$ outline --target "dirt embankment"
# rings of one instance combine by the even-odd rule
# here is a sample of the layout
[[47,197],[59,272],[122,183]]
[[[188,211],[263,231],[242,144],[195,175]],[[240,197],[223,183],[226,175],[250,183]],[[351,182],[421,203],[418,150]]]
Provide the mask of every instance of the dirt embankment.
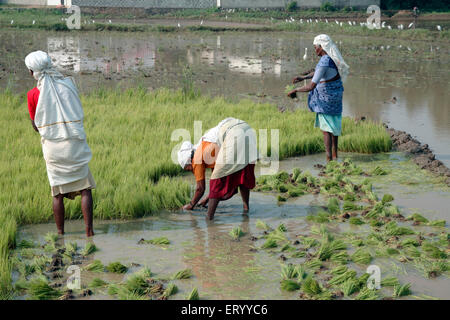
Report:
[[413,156],[413,162],[417,164],[421,169],[425,169],[429,171],[438,176],[446,178],[446,182],[450,187],[450,169],[445,166],[441,161],[437,160],[427,144],[422,145],[419,141],[415,139],[409,134],[403,131],[399,131],[392,128],[387,128],[387,130],[390,135],[394,145],[394,149],[404,152]]

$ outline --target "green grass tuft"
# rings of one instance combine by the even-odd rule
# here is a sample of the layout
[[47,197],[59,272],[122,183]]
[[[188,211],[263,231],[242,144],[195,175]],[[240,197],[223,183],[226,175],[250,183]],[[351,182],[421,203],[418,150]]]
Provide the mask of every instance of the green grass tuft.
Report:
[[187,300],[198,300],[200,299],[199,295],[198,290],[197,288],[193,288],[193,289],[190,293],[187,298]]
[[81,252],[83,256],[87,256],[97,251],[98,250],[94,243],[89,242],[87,243],[86,243],[85,247]]
[[105,268],[101,261],[99,260],[94,260],[92,263],[88,264],[85,268],[85,270],[93,272],[104,272]]
[[119,262],[113,262],[106,266],[106,270],[113,273],[126,273],[128,269],[129,268]]
[[180,271],[179,271],[172,276],[172,279],[188,279],[194,276],[191,269],[185,269]]
[[232,239],[237,240],[243,236],[245,235],[245,234],[240,227],[234,227],[229,233]]

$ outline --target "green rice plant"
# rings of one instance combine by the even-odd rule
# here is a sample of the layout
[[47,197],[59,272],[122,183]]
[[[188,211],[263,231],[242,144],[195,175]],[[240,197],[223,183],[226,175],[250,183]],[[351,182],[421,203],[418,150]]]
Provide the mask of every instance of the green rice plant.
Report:
[[200,299],[199,295],[198,290],[197,288],[193,288],[193,289],[187,297],[187,300],[198,300]]
[[356,263],[359,264],[363,264],[367,265],[368,264],[372,261],[372,257],[370,253],[367,250],[363,249],[357,249],[351,256],[351,260]]
[[448,262],[446,261],[438,260],[430,261],[430,259],[421,257],[417,257],[419,258],[414,259],[414,266],[427,278],[434,278],[450,270],[450,266]]
[[58,250],[57,249],[55,245],[55,243],[47,243],[44,247],[44,251],[48,253],[54,253]]
[[51,258],[48,257],[44,255],[40,255],[42,256],[35,256],[32,262],[32,269],[33,267],[35,271],[39,273],[43,273],[45,270],[47,265],[51,262]]
[[14,290],[17,292],[21,293],[29,289],[29,281],[24,278],[19,278],[14,284]]
[[361,206],[359,206],[355,204],[352,202],[348,201],[344,201],[343,205],[343,209],[346,211],[354,211],[361,210]]
[[280,193],[284,193],[288,192],[289,189],[288,189],[287,185],[282,184],[278,186],[278,190]]
[[372,170],[371,173],[372,175],[377,176],[387,175],[388,173],[388,172],[379,166],[378,166]]
[[18,253],[22,259],[33,259],[37,254],[35,250],[31,248],[23,248],[25,249],[20,249]]
[[385,194],[382,199],[382,203],[385,204],[393,201],[394,199],[394,197],[393,196],[389,194]]
[[118,294],[119,290],[119,285],[114,283],[110,283],[108,286],[107,292],[109,296],[110,295],[113,296]]
[[306,269],[303,265],[297,265],[296,268],[297,280],[300,282],[304,280],[307,276],[308,275]]
[[366,287],[365,286],[355,298],[355,300],[376,300],[378,299],[378,295],[375,290],[370,289]]
[[411,246],[405,246],[403,249],[404,254],[405,254],[412,257],[420,257],[421,255],[421,254],[420,250],[415,247]]
[[341,284],[346,281],[350,279],[355,279],[356,277],[356,271],[354,270],[347,270],[347,271],[341,274],[338,274],[333,277],[329,282],[330,285],[337,285]]
[[348,279],[340,285],[340,288],[344,294],[344,295],[348,297],[359,290],[359,284],[357,280],[353,279]]
[[304,248],[310,249],[308,248],[317,247],[315,246],[319,245],[319,241],[317,241],[317,239],[310,237],[304,237],[302,238],[301,239],[301,243],[306,247]]
[[58,239],[58,234],[53,232],[48,232],[45,236],[45,240],[48,244],[52,244],[54,245]]
[[291,264],[287,264],[289,265],[283,265],[282,267],[281,274],[281,278],[284,280],[293,279],[298,277],[298,271],[297,267]]
[[34,248],[36,247],[36,243],[33,242],[35,241],[24,239],[17,244],[17,248],[19,249],[30,248]]
[[270,230],[270,226],[265,222],[259,219],[256,222],[256,228],[264,230]]
[[340,275],[344,273],[348,270],[348,267],[344,266],[341,265],[336,267],[331,270],[329,270],[329,274],[330,273],[334,275]]
[[357,217],[350,217],[349,222],[350,224],[355,225],[361,225],[366,223],[359,218]]
[[99,278],[95,278],[89,283],[89,287],[91,288],[95,288],[104,287],[109,284],[105,281]]
[[179,271],[172,276],[172,278],[173,280],[178,279],[188,279],[192,277],[193,275],[192,270],[190,269],[185,269],[180,271]]
[[386,247],[386,253],[389,255],[396,255],[400,254],[399,250],[396,250],[398,249],[388,247],[387,249]]
[[126,273],[128,269],[129,268],[119,262],[113,262],[106,266],[106,270],[113,273]]
[[170,244],[170,240],[166,237],[159,237],[152,239],[148,240],[144,240],[143,243],[151,244],[156,245],[168,245]]
[[111,292],[115,292],[113,291],[116,290],[116,293],[119,300],[149,300],[149,297],[145,294],[140,294],[137,292],[128,290],[125,286],[118,285],[116,288],[111,290]]
[[330,198],[328,201],[328,206],[327,204],[328,211],[332,214],[336,214],[340,212],[340,204],[338,199],[336,198]]
[[144,267],[137,272],[135,273],[138,274],[147,279],[148,277],[149,279],[152,275],[152,272],[150,268],[146,266]]
[[287,198],[280,195],[277,196],[277,201],[280,202],[286,202],[287,200]]
[[368,273],[364,273],[356,280],[358,280],[360,288],[368,286],[367,285],[368,281],[370,277],[370,274]]
[[446,220],[433,220],[435,221],[431,221],[427,223],[428,226],[439,227],[445,227],[446,223]]
[[324,261],[330,259],[333,254],[337,251],[345,250],[346,246],[344,242],[340,240],[334,240],[332,241],[323,241],[321,246],[318,250],[316,256],[317,256],[319,260]]
[[306,252],[304,251],[298,251],[294,252],[292,255],[291,253],[291,258],[302,258],[306,256]]
[[298,177],[299,177],[302,172],[301,169],[297,168],[295,168],[293,169],[292,180],[295,181],[296,181]]
[[447,254],[443,251],[442,251],[436,246],[428,242],[424,242],[422,245],[422,248],[425,253],[430,257],[436,259],[445,259],[447,258]]
[[283,232],[287,232],[287,229],[285,225],[281,223],[277,228],[278,231]]
[[87,256],[97,251],[98,250],[94,243],[89,242],[87,243],[86,243],[85,247],[82,251],[81,253],[83,256]]
[[234,227],[229,233],[229,234],[233,240],[239,240],[239,238],[240,238],[245,235],[245,234],[240,227]]
[[402,239],[401,245],[404,246],[412,246],[416,247],[420,246],[420,245],[419,241],[415,238],[407,238],[403,240]]
[[105,268],[105,267],[100,260],[94,260],[94,261],[87,265],[84,269],[88,271],[95,272],[104,272]]
[[277,242],[273,239],[269,238],[270,239],[267,239],[261,247],[264,249],[268,249],[277,247],[278,246]]
[[298,282],[288,279],[286,280],[282,280],[281,283],[281,289],[287,291],[294,291],[299,290],[301,286],[300,285]]
[[28,291],[29,294],[31,299],[36,300],[50,300],[55,299],[62,295],[60,291],[49,286],[48,282],[44,279],[40,277],[39,278],[35,278],[33,279],[29,282]]
[[322,265],[322,261],[321,261],[318,259],[313,259],[304,263],[303,265],[306,270],[315,271],[320,269]]
[[78,245],[77,242],[68,242],[70,243],[66,243],[65,248],[66,249],[65,252],[67,254],[72,255],[76,253],[78,249]]
[[347,264],[349,257],[346,251],[339,251],[339,252],[335,252],[331,255],[330,260],[332,262],[344,265]]
[[397,278],[393,277],[389,277],[381,280],[381,286],[384,287],[395,287],[400,285],[399,280]]
[[406,227],[398,227],[394,220],[392,222],[386,225],[386,234],[389,236],[398,236],[415,234],[416,233],[412,230]]
[[423,223],[428,223],[428,219],[427,219],[418,213],[415,213],[411,215],[406,218],[406,220],[412,220],[416,222]]
[[164,291],[163,295],[166,299],[167,298],[177,293],[178,291],[178,287],[173,283],[169,283]]
[[408,284],[394,286],[393,296],[395,297],[399,297],[406,296],[411,294],[411,289],[410,291],[411,284],[408,283]]
[[36,271],[36,266],[32,264],[24,263],[20,263],[17,267],[17,269],[22,277],[25,278],[32,274]]
[[301,288],[302,291],[307,294],[311,296],[315,296],[320,294],[323,292],[323,288],[320,285],[312,276],[308,276],[302,283]]
[[345,195],[343,200],[345,201],[349,201],[351,202],[356,201],[356,196],[354,194],[348,193],[346,194]]
[[320,211],[315,215],[309,215],[306,217],[307,221],[309,221],[317,223],[326,223],[330,221],[330,217],[328,213],[324,211]]
[[144,295],[147,291],[149,284],[146,280],[146,277],[139,273],[134,273],[128,277],[124,285],[128,292],[139,295]]

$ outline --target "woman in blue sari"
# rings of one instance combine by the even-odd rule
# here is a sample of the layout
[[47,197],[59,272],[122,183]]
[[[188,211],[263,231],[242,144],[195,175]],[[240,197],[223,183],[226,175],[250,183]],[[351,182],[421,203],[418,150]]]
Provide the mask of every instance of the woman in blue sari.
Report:
[[323,132],[327,161],[335,160],[338,156],[338,138],[341,134],[342,128],[342,104],[344,88],[342,79],[345,78],[348,73],[349,68],[342,57],[337,47],[328,35],[319,35],[314,40],[314,47],[317,55],[321,57],[314,71],[302,77],[295,78],[293,82],[296,83],[306,79],[312,79],[311,83],[290,92],[287,96],[294,98],[297,92],[309,92],[308,101],[308,106],[311,111],[316,113],[315,127],[319,127]]

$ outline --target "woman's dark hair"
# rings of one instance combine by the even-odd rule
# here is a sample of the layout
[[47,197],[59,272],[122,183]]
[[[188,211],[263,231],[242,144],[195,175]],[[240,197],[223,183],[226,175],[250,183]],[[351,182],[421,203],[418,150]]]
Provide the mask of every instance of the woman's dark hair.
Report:
[[194,148],[191,152],[191,161],[193,158],[195,153],[195,149]]

